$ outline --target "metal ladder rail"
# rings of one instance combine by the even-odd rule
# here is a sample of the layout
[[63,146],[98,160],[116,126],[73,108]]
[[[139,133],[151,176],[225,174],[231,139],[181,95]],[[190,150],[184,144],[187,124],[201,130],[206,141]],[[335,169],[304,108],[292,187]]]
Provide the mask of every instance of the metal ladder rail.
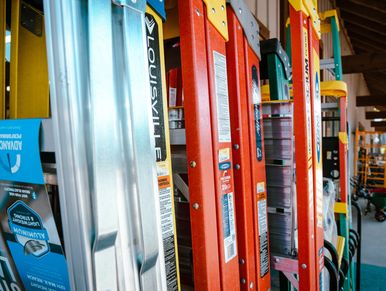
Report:
[[52,107],[58,165],[58,175],[64,235],[72,289],[80,290],[166,290],[165,273],[162,252],[162,247],[154,154],[152,142],[150,90],[142,90],[149,84],[147,67],[144,24],[145,1],[113,3],[109,0],[91,1],[87,4],[76,1],[44,1],[46,24]]

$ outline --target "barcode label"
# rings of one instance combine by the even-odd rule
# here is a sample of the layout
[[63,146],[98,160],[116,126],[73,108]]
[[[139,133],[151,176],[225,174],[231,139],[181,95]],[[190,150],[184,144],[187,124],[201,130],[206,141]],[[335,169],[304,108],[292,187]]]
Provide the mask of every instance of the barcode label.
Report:
[[269,259],[268,240],[267,217],[267,206],[266,199],[262,199],[258,201],[258,228],[259,236],[260,258],[260,277],[264,277],[269,271]]
[[226,59],[224,55],[217,52],[213,51],[214,64],[215,84],[216,97],[217,117],[217,124],[218,136],[219,142],[231,142],[230,120],[229,105],[228,89],[227,78],[227,72]]
[[223,223],[224,243],[224,249],[225,261],[226,263],[236,256],[237,252],[236,251],[236,234],[235,229],[234,210],[233,197],[233,193],[228,193],[223,195],[222,200],[222,219]]

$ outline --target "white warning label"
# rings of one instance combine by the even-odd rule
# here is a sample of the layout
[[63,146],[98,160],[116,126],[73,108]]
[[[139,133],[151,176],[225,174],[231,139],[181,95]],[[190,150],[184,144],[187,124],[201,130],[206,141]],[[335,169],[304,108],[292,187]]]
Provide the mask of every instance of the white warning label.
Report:
[[236,256],[237,253],[236,248],[236,236],[235,227],[234,210],[233,197],[233,193],[228,193],[223,195],[222,200],[222,219],[223,223],[224,243],[224,249],[225,261],[226,263]]
[[230,118],[229,105],[228,89],[227,78],[227,72],[226,59],[224,55],[217,52],[213,50],[214,65],[215,83],[217,118],[217,124],[218,136],[219,142],[231,142]]

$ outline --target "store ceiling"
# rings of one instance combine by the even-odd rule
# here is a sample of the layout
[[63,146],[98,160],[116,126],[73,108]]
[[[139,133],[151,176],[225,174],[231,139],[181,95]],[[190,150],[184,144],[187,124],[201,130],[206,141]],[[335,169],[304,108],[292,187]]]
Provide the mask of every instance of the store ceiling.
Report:
[[[357,106],[376,106],[381,112],[378,114],[366,114],[366,118],[370,119],[377,118],[386,118],[386,0],[336,0],[336,5],[339,10],[341,18],[342,18],[355,52],[356,56],[362,56],[362,58],[351,59],[351,62],[346,62],[348,66],[355,67],[352,61],[355,61],[361,65],[357,65],[356,72],[363,72],[367,84],[371,95],[363,98],[357,97]],[[345,64],[343,66],[345,70]]]

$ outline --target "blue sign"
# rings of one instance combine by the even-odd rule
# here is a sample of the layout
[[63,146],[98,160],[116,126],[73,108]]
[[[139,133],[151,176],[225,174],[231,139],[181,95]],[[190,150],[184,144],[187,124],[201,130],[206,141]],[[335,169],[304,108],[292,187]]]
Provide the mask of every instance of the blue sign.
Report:
[[0,120],[0,220],[2,232],[0,234],[0,256],[6,255],[6,259],[9,263],[8,272],[12,272],[12,276],[3,278],[10,287],[14,284],[25,287],[11,290],[70,290],[68,274],[66,261],[54,220],[45,184],[40,158],[39,141],[40,119],[28,119],[24,120]]
[[161,16],[163,20],[166,20],[166,13],[164,4],[164,0],[147,0],[147,2],[155,11],[155,12]]

